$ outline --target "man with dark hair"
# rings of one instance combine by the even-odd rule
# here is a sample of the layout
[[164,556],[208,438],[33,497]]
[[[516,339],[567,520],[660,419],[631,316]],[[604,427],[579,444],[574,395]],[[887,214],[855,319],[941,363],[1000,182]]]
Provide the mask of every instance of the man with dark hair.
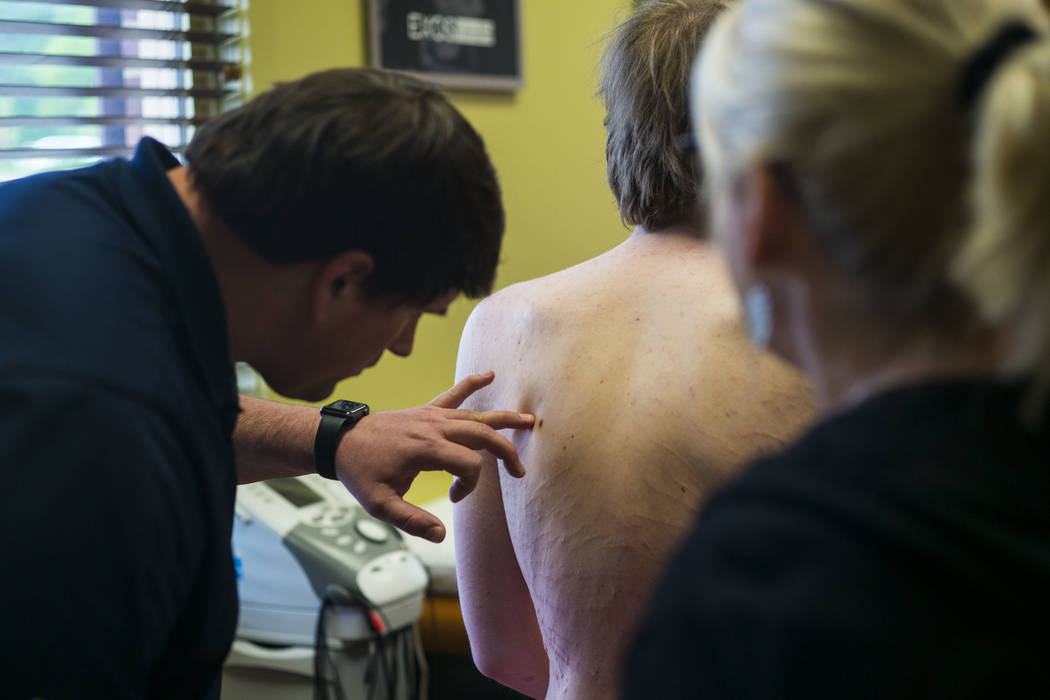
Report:
[[707,496],[748,456],[783,445],[811,417],[811,397],[802,377],[773,358],[750,347],[739,319],[739,309],[724,261],[705,237],[698,200],[699,176],[682,138],[688,131],[687,86],[691,64],[707,28],[726,3],[713,0],[665,0],[645,3],[614,32],[605,54],[601,91],[606,109],[608,178],[623,219],[636,229],[621,245],[580,265],[500,291],[476,307],[460,341],[459,376],[492,366],[502,381],[467,400],[476,410],[505,405],[536,414],[536,429],[510,435],[530,469],[522,481],[503,480],[494,468],[484,470],[475,494],[456,505],[455,538],[460,599],[475,661],[482,672],[535,698],[616,698],[624,649],[663,565]]
[[314,472],[342,480],[370,512],[416,535],[440,541],[445,529],[437,518],[401,499],[420,469],[446,469],[459,477],[451,497],[463,498],[478,480],[480,449],[501,458],[514,476],[524,472],[514,448],[496,429],[531,426],[532,416],[500,411],[474,413],[456,409],[472,392],[492,381],[491,372],[469,377],[425,407],[372,415],[326,428],[316,409],[236,396],[232,362],[247,361],[281,394],[312,401],[328,397],[337,382],[375,363],[385,349],[408,356],[421,313],[442,314],[456,295],[485,295],[492,283],[504,226],[499,188],[481,139],[439,92],[417,81],[373,70],[326,71],[282,86],[200,127],[187,150],[183,167],[159,143],[145,138],[131,161],[116,160],[75,171],[44,174],[0,185],[0,468],[5,486],[0,497],[0,527],[6,574],[0,586],[0,654],[7,660],[3,692],[13,697],[217,697],[221,664],[233,636],[237,610],[230,540],[235,483]]
[[329,70],[278,87],[254,99],[249,107],[230,111],[203,124],[184,153],[195,184],[215,213],[246,246],[271,263],[290,263],[327,258],[349,249],[368,252],[375,264],[362,289],[370,297],[425,305],[454,289],[476,297],[491,291],[503,227],[503,211],[496,176],[480,137],[439,92],[422,83],[388,72]]

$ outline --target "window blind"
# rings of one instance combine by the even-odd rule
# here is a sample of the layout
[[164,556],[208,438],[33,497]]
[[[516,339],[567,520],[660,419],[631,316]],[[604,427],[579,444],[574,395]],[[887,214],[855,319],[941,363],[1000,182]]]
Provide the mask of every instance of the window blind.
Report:
[[182,150],[198,123],[239,101],[241,68],[238,0],[0,0],[0,182],[39,171],[80,166],[105,157],[130,155],[141,137],[152,136],[176,151]]

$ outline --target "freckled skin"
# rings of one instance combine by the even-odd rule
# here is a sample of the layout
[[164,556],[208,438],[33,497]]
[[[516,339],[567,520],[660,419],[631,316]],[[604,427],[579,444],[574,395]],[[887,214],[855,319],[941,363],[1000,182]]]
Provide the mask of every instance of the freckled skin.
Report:
[[811,396],[802,378],[775,359],[751,350],[739,323],[739,307],[723,261],[707,243],[688,235],[637,233],[607,254],[553,275],[510,287],[478,305],[464,333],[457,376],[488,368],[496,370],[496,383],[473,397],[470,409],[513,408],[538,415],[535,431],[506,433],[519,450],[528,474],[518,481],[490,468],[475,493],[456,507],[456,537],[461,599],[476,661],[496,679],[542,698],[616,698],[622,652],[665,561],[711,491],[747,459],[786,444],[812,418]]

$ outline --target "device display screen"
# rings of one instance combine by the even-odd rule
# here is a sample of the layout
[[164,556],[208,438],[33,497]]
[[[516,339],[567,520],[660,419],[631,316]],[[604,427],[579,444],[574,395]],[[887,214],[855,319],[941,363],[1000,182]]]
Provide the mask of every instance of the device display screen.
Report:
[[312,489],[299,480],[294,478],[281,478],[269,480],[265,483],[294,505],[299,508],[324,500]]

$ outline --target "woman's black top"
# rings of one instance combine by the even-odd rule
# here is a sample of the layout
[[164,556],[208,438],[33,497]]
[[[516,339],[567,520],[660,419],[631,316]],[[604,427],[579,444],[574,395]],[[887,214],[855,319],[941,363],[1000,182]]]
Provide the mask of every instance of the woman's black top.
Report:
[[786,452],[760,461],[711,500],[657,589],[626,667],[626,698],[969,698],[1050,697],[1050,417],[1046,409],[1035,422],[1021,418],[1026,386],[970,379],[894,389],[826,420]]

